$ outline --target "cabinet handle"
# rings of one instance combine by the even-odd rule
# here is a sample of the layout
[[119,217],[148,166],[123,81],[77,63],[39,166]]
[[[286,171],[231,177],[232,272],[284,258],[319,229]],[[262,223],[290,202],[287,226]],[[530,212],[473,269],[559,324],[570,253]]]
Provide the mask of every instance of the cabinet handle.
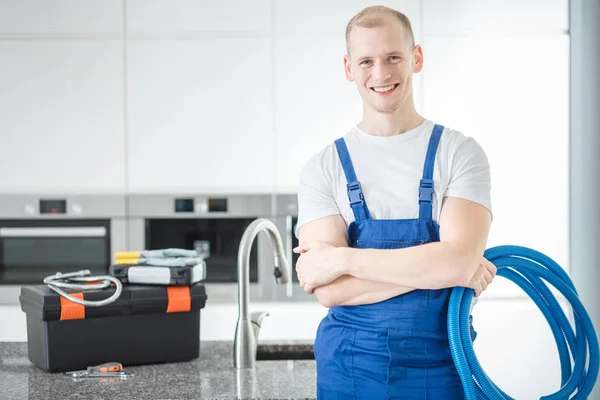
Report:
[[0,237],[13,238],[48,237],[106,237],[106,227],[4,227],[0,229]]

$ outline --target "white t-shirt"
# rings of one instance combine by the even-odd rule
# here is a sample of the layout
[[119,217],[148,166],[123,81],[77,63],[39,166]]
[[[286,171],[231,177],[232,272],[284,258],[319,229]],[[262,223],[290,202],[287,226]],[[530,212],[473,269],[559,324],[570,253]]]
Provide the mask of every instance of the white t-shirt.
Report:
[[[355,127],[344,136],[357,178],[361,185],[372,219],[410,219],[419,217],[418,192],[427,150],[434,125],[433,121],[425,120],[421,125],[400,135],[386,137],[371,135]],[[464,198],[479,203],[491,211],[491,190],[489,161],[481,146],[473,139],[446,127],[441,135],[434,166],[434,194],[432,203],[433,219],[439,222],[440,206],[444,197],[449,196]],[[298,222],[295,230],[307,223],[327,216],[341,214],[347,225],[355,220],[347,195],[347,182],[334,142],[311,158],[301,171],[298,193]]]

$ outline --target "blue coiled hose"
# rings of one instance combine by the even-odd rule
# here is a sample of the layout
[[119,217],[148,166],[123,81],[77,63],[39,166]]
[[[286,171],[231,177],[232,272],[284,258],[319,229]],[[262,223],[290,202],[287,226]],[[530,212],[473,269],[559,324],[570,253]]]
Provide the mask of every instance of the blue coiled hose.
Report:
[[[586,399],[594,387],[599,372],[599,350],[598,339],[589,315],[580,301],[574,285],[563,269],[549,257],[537,251],[525,247],[515,246],[498,246],[486,250],[484,257],[497,266],[497,276],[503,276],[520,286],[531,298],[542,312],[549,324],[557,344],[561,365],[561,388],[557,392],[540,398],[545,400],[568,399],[574,394],[573,399]],[[451,293],[448,314],[448,332],[452,356],[464,388],[467,400],[478,399],[503,400],[512,398],[495,385],[483,370],[475,355],[469,329],[469,312],[474,290],[456,286]],[[569,321],[558,302],[542,279],[557,288],[570,303],[574,311],[576,335]],[[575,365],[571,370],[571,355]]]

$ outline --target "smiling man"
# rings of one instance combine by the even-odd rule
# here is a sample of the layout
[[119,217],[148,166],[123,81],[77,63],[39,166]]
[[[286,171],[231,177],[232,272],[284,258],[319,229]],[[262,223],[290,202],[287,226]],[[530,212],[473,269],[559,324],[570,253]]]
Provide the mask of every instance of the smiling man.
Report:
[[483,257],[491,222],[490,172],[487,156],[475,140],[424,118],[416,112],[413,99],[412,76],[423,68],[423,51],[415,44],[410,21],[400,12],[380,5],[363,10],[349,21],[346,32],[347,55],[343,58],[347,80],[356,84],[363,101],[363,115],[358,126],[314,156],[305,166],[300,176],[298,234],[300,245],[294,251],[301,254],[296,267],[300,282],[306,292],[315,294],[321,303],[330,309],[318,328],[314,349],[317,366],[317,394],[320,399],[464,399],[464,393],[450,353],[446,324],[448,303],[452,286],[472,287],[477,297],[493,280],[497,268]]

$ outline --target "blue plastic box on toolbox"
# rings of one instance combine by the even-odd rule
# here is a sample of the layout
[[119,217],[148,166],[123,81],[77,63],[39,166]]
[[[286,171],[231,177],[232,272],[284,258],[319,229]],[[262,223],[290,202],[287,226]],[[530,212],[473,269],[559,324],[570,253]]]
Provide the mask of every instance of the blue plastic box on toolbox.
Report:
[[[207,298],[204,284],[186,286],[124,285],[122,293],[115,302],[99,307],[86,307],[72,302],[43,285],[22,286],[20,298],[21,308],[26,314],[29,360],[41,369],[51,372],[61,372],[84,369],[90,366],[114,361],[126,365],[133,365],[187,361],[198,357],[200,352],[200,311],[205,305]],[[108,289],[80,292],[73,296],[94,301],[110,297],[116,288],[112,287]],[[70,294],[77,293],[74,289],[66,291]]]

